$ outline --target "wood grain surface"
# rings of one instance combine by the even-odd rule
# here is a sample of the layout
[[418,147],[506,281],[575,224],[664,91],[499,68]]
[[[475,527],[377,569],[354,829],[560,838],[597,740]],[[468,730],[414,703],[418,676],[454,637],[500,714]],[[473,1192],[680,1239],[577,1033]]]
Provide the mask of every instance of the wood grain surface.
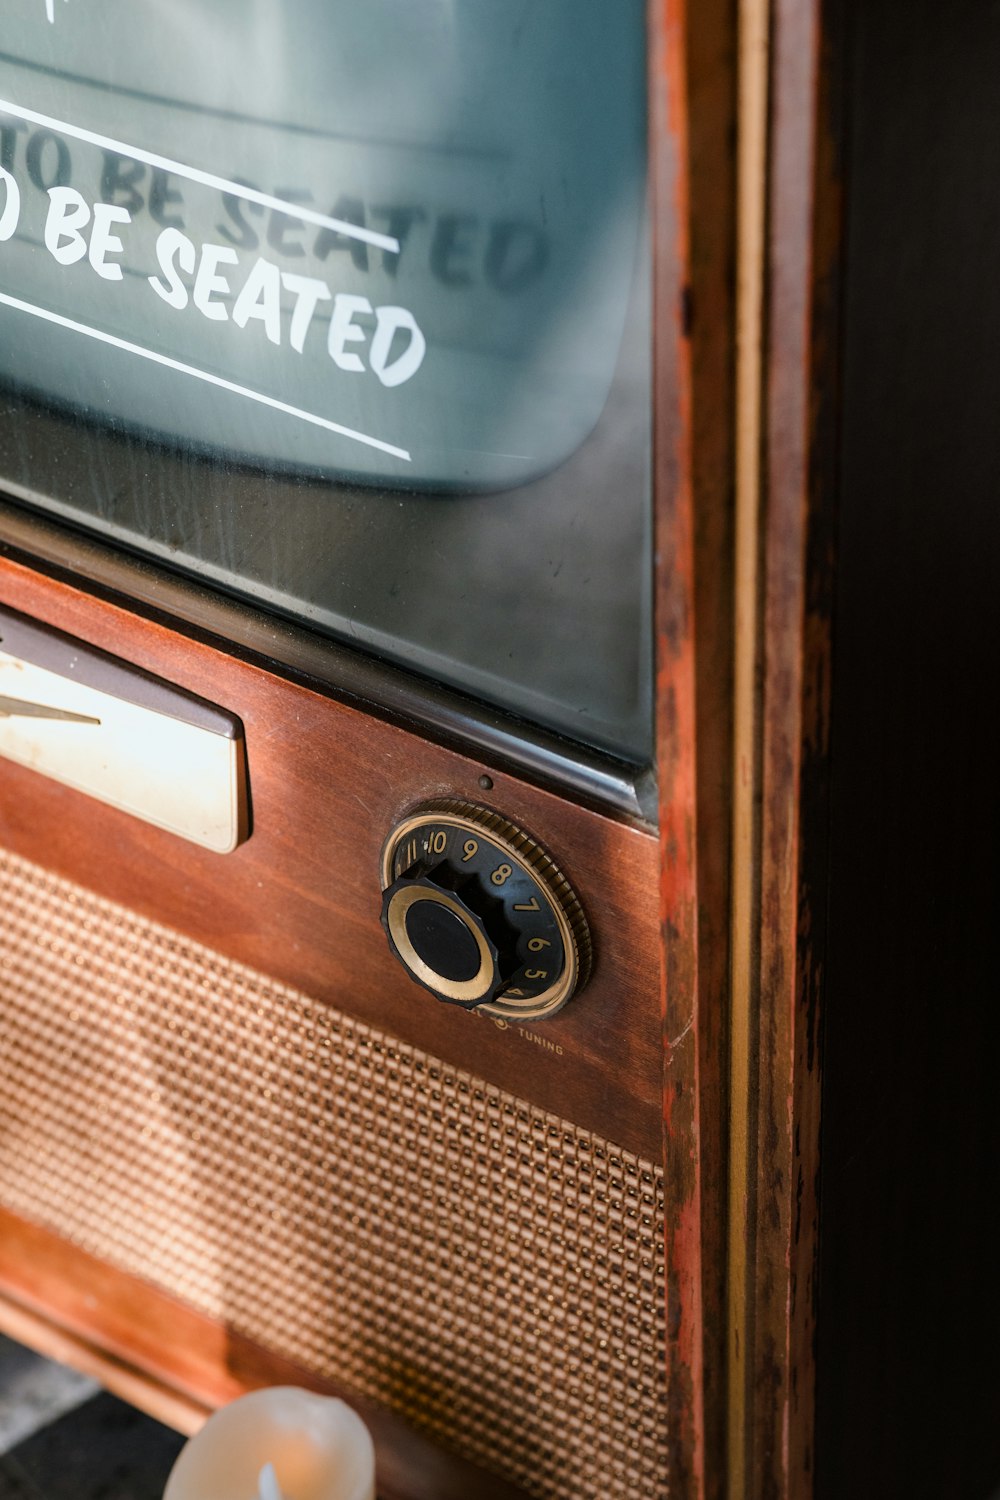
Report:
[[[650,9],[652,214],[654,223],[656,652],[660,837],[410,731],[310,680],[99,595],[9,558],[0,559],[0,600],[217,703],[242,718],[246,734],[253,818],[251,839],[231,856],[214,856],[13,765],[0,763],[0,842],[24,857],[380,1028],[667,1167],[670,1489],[681,1500],[716,1500],[724,1483],[727,1104],[733,610],[732,383],[735,9],[723,0],[698,8],[682,0],[655,0]],[[439,1004],[410,981],[389,952],[378,921],[380,845],[398,817],[439,796],[477,801],[523,824],[548,849],[576,888],[594,932],[596,964],[592,983],[558,1017],[531,1028],[505,1027]],[[21,1226],[10,1245],[7,1288],[150,1372],[158,1371],[155,1327],[149,1343],[129,1347],[122,1314],[148,1295],[55,1243],[38,1246],[45,1277],[24,1279],[35,1232]],[[268,1358],[200,1321],[185,1355],[163,1303],[167,1372],[177,1387],[211,1403],[244,1382],[274,1377]],[[769,1291],[775,1310],[790,1281],[784,1261]],[[776,940],[786,953],[792,909],[782,909]],[[779,1070],[788,1068],[789,1037],[772,1038]],[[774,849],[776,882],[787,874],[787,850]],[[793,695],[782,702],[795,734],[799,707]],[[105,1312],[86,1313],[87,1287]],[[774,793],[795,803],[793,781]],[[788,993],[780,975],[774,1006]]]
[[734,599],[734,442],[735,372],[732,341],[735,314],[736,156],[736,11],[730,0],[699,0],[687,13],[688,141],[690,215],[691,453],[696,821],[698,983],[699,1149],[701,1196],[704,1481],[706,1498],[716,1500],[724,1488],[727,1313],[726,1285],[728,1135],[731,1117],[727,1060],[730,1036],[730,943]]
[[[662,1063],[657,998],[656,840],[654,836],[586,810],[277,675],[12,562],[0,559],[0,600],[238,714],[246,733],[252,812],[252,837],[231,855],[214,855],[10,762],[0,762],[0,839],[5,847],[235,959],[389,1032],[650,1159],[659,1160]],[[593,932],[597,964],[590,986],[558,1016],[532,1028],[506,1027],[437,1002],[410,980],[390,952],[379,922],[381,844],[400,816],[426,800],[444,796],[481,802],[522,823],[549,849],[577,890]],[[487,773],[494,784],[487,795],[479,783]]]
[[766,239],[762,265],[764,305],[760,464],[759,573],[745,613],[755,632],[752,777],[757,878],[749,950],[741,955],[749,975],[745,1242],[734,1244],[730,1272],[738,1279],[745,1380],[735,1427],[744,1479],[731,1493],[769,1500],[808,1500],[815,1482],[815,1345],[819,1219],[821,1028],[826,934],[830,668],[839,340],[838,276],[842,247],[839,97],[824,46],[828,7],[815,0],[781,0],[771,10]]
[[[185,1431],[193,1431],[212,1410],[253,1389],[276,1384],[294,1385],[335,1395],[348,1394],[196,1312],[141,1281],[114,1270],[57,1237],[0,1209],[0,1326],[29,1338],[36,1346],[98,1375],[124,1396]],[[390,1412],[351,1393],[347,1397],[370,1427],[376,1446],[379,1500],[521,1500],[524,1492],[450,1454],[409,1428]]]
[[655,599],[656,735],[659,788],[659,921],[662,933],[661,1008],[664,1068],[663,1123],[668,1214],[666,1232],[670,1483],[687,1500],[701,1500],[705,1493],[705,1417],[703,1318],[703,1225],[700,1076],[701,996],[698,959],[697,784],[694,619],[694,530],[692,497],[690,215],[687,98],[687,7],[678,0],[660,0],[652,7],[651,112],[655,233],[654,275],[655,546],[658,562]]

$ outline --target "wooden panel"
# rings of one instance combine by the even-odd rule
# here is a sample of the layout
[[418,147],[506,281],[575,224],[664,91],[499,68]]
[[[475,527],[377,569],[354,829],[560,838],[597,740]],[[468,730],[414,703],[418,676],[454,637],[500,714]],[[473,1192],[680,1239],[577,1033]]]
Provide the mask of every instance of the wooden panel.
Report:
[[[377,1025],[647,1156],[665,1157],[668,1176],[668,1313],[671,1493],[697,1500],[720,1484],[722,1223],[728,813],[724,787],[729,740],[728,435],[732,395],[726,392],[732,219],[705,188],[713,180],[724,198],[732,166],[732,14],[724,3],[695,23],[682,0],[657,0],[650,6],[656,326],[657,725],[661,840],[373,717],[327,692],[50,579],[12,561],[0,562],[0,599],[207,697],[240,715],[246,727],[255,826],[250,842],[230,857],[214,858],[17,768],[0,766],[0,840],[14,851]],[[444,795],[479,800],[522,822],[548,847],[577,887],[594,930],[598,966],[586,992],[555,1020],[526,1032],[440,1007],[407,980],[387,951],[378,920],[378,847],[396,817],[421,800]],[[63,1265],[42,1295],[69,1318]],[[705,1295],[714,1329],[711,1361],[705,1360]],[[703,434],[692,454],[692,410]],[[688,138],[689,102],[699,117]]]
[[656,739],[660,802],[659,921],[662,933],[661,973],[662,1039],[665,1069],[663,1120],[668,1217],[666,1231],[670,1465],[671,1487],[688,1500],[704,1496],[705,1456],[703,1326],[703,1267],[699,1082],[700,996],[698,967],[693,532],[691,473],[691,384],[686,36],[686,7],[674,0],[659,0],[652,10],[651,101],[653,144],[653,198],[656,227],[654,265],[655,549],[658,562],[655,599]]
[[[126,1396],[185,1430],[194,1431],[203,1415],[248,1391],[270,1384],[289,1384],[340,1395],[335,1388],[137,1280],[112,1269],[48,1233],[0,1209],[0,1300],[0,1323],[41,1348],[97,1373]],[[512,1500],[523,1493],[481,1470],[445,1454],[386,1411],[351,1394],[349,1399],[372,1430],[377,1452],[378,1494],[382,1500]]]
[[838,348],[840,137],[834,82],[823,46],[827,7],[815,0],[781,0],[769,9],[750,0],[744,11],[760,53],[748,58],[747,76],[760,88],[758,199],[747,204],[743,243],[744,308],[756,297],[759,315],[742,330],[760,345],[740,349],[751,382],[759,380],[759,400],[740,452],[740,541],[735,842],[733,1096],[738,1119],[734,1133],[731,1244],[731,1497],[735,1500],[808,1500],[814,1482],[815,1352],[819,1187],[820,1027],[826,925],[830,638]]
[[[662,1066],[657,997],[656,839],[576,806],[288,680],[6,560],[0,562],[0,599],[237,713],[245,725],[253,819],[252,838],[230,856],[213,855],[10,763],[0,762],[0,839],[6,847],[236,959],[399,1036],[648,1157],[658,1158]],[[592,984],[562,1014],[534,1028],[506,1027],[436,1002],[410,981],[390,953],[379,923],[379,856],[382,840],[401,814],[418,802],[445,795],[483,802],[522,822],[549,848],[578,890],[595,935],[596,963]],[[486,774],[494,783],[487,794],[479,783]]]
[[714,1500],[723,1493],[725,1470],[727,1169],[730,1110],[728,1083],[730,948],[730,851],[733,671],[734,381],[733,341],[736,208],[736,9],[731,0],[698,0],[687,13],[690,220],[693,626],[696,659],[695,736],[698,944],[699,1153],[701,1196],[704,1479],[706,1496]]
[[817,1095],[809,1075],[818,1060],[810,1043],[815,1020],[808,957],[798,949],[803,910],[800,789],[805,732],[803,710],[810,667],[802,647],[805,604],[808,447],[816,18],[812,5],[791,2],[776,7],[772,109],[771,210],[768,252],[768,348],[764,409],[766,465],[763,554],[760,866],[759,1010],[755,1040],[757,1101],[753,1129],[756,1152],[751,1165],[754,1216],[750,1300],[753,1307],[749,1487],[752,1495],[798,1497],[812,1488],[812,1259],[816,1251]]

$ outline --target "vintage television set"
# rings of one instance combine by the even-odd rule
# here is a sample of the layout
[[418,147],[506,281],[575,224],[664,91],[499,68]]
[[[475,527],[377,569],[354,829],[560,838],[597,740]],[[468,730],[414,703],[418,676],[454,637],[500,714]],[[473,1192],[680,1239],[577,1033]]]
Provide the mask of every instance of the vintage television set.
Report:
[[[0,66],[2,470],[6,534],[1,627],[5,1083],[1,1132],[6,1326],[59,1343],[182,1424],[252,1383],[287,1378],[345,1392],[374,1422],[386,1496],[653,1496],[694,1491],[724,1447],[726,1002],[732,588],[730,462],[733,232],[732,90],[702,113],[710,168],[691,190],[688,87],[733,70],[693,52],[723,45],[722,13],[688,36],[668,5],[441,0],[231,5],[19,0]],[[696,456],[691,401],[696,378],[709,396]]]
[[[929,842],[893,800],[894,764],[941,767],[954,741],[917,734],[916,696],[883,689],[919,671],[921,533],[898,524],[893,454],[945,421],[929,377],[882,401],[893,365],[875,330],[933,316],[920,269],[945,255],[909,196],[900,120],[949,121],[949,94],[926,89],[934,18],[813,1],[517,0],[7,0],[0,73],[0,1328],[82,1366],[184,1430],[240,1391],[279,1380],[344,1393],[374,1427],[383,1500],[834,1499],[845,1492],[941,1494],[942,1465],[908,1459],[935,1349],[954,1358],[950,1433],[973,1411],[971,1337],[896,1338],[922,1266],[949,1253],[924,1220],[918,1180],[955,1194],[912,1092],[885,1086],[903,1017],[931,1016],[940,968],[906,961],[923,894],[907,880]],[[889,1204],[870,1145],[880,1131],[921,1142],[921,1171],[899,1164]],[[977,637],[956,568],[931,660]],[[886,634],[871,569],[892,540],[897,631]],[[970,1439],[951,1473],[977,1496],[989,1442]],[[921,250],[909,281],[890,253],[897,214]],[[907,474],[931,519],[942,501],[931,463]],[[865,877],[904,895],[876,931]],[[906,1386],[908,1418],[876,1400],[887,1378]],[[825,1068],[822,1260],[819,1179],[821,1058]],[[890,817],[875,861],[866,856],[872,812]]]
[[[386,1495],[660,1493],[669,1470],[663,1031],[653,683],[652,328],[647,21],[643,3],[509,7],[473,1],[136,5],[20,5],[1,66],[3,486],[35,538],[5,564],[2,615],[6,1082],[3,1127],[4,1281],[17,1301],[159,1390],[182,1421],[248,1383],[287,1378],[345,1391],[374,1421]],[[61,564],[40,538],[64,538]]]

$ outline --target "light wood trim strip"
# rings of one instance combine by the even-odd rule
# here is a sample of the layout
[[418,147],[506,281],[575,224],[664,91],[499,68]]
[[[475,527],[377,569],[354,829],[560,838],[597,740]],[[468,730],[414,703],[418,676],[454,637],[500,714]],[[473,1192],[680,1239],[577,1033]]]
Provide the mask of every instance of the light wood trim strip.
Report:
[[750,1229],[754,1211],[751,1182],[752,1080],[755,1052],[753,1030],[758,991],[754,962],[759,905],[759,775],[760,699],[759,695],[761,444],[770,46],[770,0],[740,0],[738,58],[738,154],[735,593],[734,610],[734,702],[732,870],[728,1307],[727,1493],[730,1500],[742,1500],[747,1493],[747,1402],[748,1360],[752,1339],[750,1281],[753,1269]]
[[90,1340],[53,1322],[42,1314],[0,1293],[0,1332],[51,1360],[69,1366],[94,1379],[118,1397],[167,1426],[188,1436],[197,1431],[211,1412],[209,1405],[168,1387],[151,1375],[113,1356]]

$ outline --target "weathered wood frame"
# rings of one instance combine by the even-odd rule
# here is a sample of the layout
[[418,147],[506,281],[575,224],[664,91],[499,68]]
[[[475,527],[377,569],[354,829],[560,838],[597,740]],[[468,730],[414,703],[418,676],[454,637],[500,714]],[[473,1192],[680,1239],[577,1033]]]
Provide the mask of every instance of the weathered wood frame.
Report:
[[842,239],[841,97],[830,40],[837,7],[814,0],[743,0],[740,13],[741,193],[737,435],[735,698],[733,774],[733,884],[729,1280],[728,1496],[797,1499],[813,1493],[823,970],[826,919],[829,720],[839,357],[839,292]]
[[[278,717],[292,700],[321,728],[347,716],[362,742],[397,743],[420,760],[425,788],[475,794],[481,773],[549,844],[619,879],[624,938],[600,990],[623,1040],[615,1118],[592,1119],[598,1069],[584,1042],[572,1099],[583,1119],[649,1149],[649,1116],[629,1119],[627,1080],[651,1040],[614,988],[646,998],[657,966],[668,1204],[671,1491],[685,1500],[806,1499],[812,1471],[812,1392],[826,743],[832,512],[829,401],[835,364],[836,268],[839,245],[836,137],[821,59],[819,0],[650,2],[650,72],[655,318],[656,632],[660,854],[647,831],[565,801],[486,751],[481,760],[375,716],[365,730],[363,707],[243,651],[226,657],[198,623],[179,624],[176,592],[160,604],[150,570],[131,564],[142,606],[122,607],[130,573],[90,546],[88,563],[72,582],[74,544],[14,516],[0,573],[5,600],[211,695],[216,664],[224,662],[241,702]],[[61,1293],[58,1246],[9,1221],[0,1265],[0,1324],[94,1369],[133,1398],[183,1426],[236,1389],[211,1363],[212,1330],[189,1330],[206,1357],[195,1369],[128,1338],[122,1315],[136,1291],[123,1278],[120,1309],[101,1269],[73,1252]],[[96,867],[51,809],[70,793],[34,788],[29,773],[13,770],[20,810],[3,824],[4,842],[54,869],[259,964],[259,954],[196,919],[187,866],[174,882],[124,880],[115,858],[139,864],[155,836],[103,808],[93,811],[92,829],[109,854]],[[279,977],[311,989],[340,983],[315,945],[300,968]],[[252,1349],[235,1362],[249,1385],[274,1375],[268,1360]],[[27,1244],[45,1270],[36,1296],[19,1270]],[[459,1059],[443,1017],[425,1043]],[[106,1313],[88,1321],[86,1287],[101,1284]],[[391,1494],[410,1494],[391,1454],[402,1450],[390,1435]],[[313,893],[292,882],[288,921]],[[495,1046],[486,1065],[503,1078],[511,1069]],[[283,772],[278,754],[264,779]]]

